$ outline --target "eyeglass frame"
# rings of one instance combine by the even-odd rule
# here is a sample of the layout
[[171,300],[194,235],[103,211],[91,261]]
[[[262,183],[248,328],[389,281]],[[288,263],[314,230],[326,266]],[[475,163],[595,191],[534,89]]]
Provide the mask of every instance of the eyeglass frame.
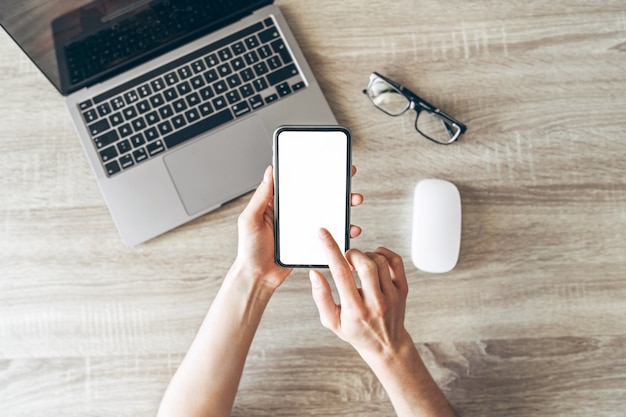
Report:
[[[435,143],[443,145],[448,145],[457,141],[461,135],[465,133],[467,129],[466,125],[457,120],[445,113],[435,106],[431,104],[407,88],[398,83],[393,81],[382,75],[376,72],[372,72],[368,86],[363,92],[374,106],[381,111],[393,117],[397,117],[405,113],[411,109],[416,111],[415,128],[419,134]],[[381,79],[395,89],[408,100],[407,107],[397,114],[393,114],[388,112],[374,102],[368,92],[376,78]],[[419,130],[417,126],[417,122],[419,115],[422,111],[426,111],[442,118],[444,122],[444,126],[450,135],[450,141],[446,142],[439,141],[430,137]],[[458,129],[456,133],[451,132],[449,124]]]

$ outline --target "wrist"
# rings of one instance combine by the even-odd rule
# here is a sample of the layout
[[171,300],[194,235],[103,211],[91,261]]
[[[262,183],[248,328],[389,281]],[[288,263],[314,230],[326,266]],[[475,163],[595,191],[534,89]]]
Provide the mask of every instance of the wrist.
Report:
[[392,348],[386,349],[375,354],[371,352],[365,355],[361,355],[377,377],[385,389],[393,405],[397,415],[455,417],[454,411],[432,377],[421,358],[418,351],[407,332],[406,337]]
[[273,280],[261,271],[249,268],[245,262],[241,262],[237,259],[230,268],[225,278],[224,283],[236,287],[237,291],[242,294],[247,294],[251,297],[263,301],[269,301],[278,286],[273,285]]
[[403,329],[402,333],[393,344],[385,345],[376,349],[364,350],[359,350],[358,353],[372,369],[379,368],[389,369],[394,366],[401,366],[408,362],[412,362],[417,358],[419,360],[419,355],[412,339],[409,333]]

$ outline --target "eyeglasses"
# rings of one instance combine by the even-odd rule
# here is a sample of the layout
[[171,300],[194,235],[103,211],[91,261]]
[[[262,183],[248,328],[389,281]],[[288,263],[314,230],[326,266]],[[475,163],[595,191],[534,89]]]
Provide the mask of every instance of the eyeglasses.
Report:
[[363,92],[377,108],[391,116],[399,116],[411,109],[415,110],[417,114],[415,128],[421,135],[434,142],[446,145],[454,142],[468,129],[465,125],[451,117],[406,88],[399,84],[373,71],[370,77],[368,86]]

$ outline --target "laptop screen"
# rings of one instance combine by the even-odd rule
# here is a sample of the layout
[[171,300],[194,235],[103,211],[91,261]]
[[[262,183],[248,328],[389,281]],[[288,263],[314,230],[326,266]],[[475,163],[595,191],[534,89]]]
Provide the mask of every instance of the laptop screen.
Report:
[[273,1],[271,0],[94,0],[2,0],[0,4],[0,24],[63,95],[103,80],[228,24]]

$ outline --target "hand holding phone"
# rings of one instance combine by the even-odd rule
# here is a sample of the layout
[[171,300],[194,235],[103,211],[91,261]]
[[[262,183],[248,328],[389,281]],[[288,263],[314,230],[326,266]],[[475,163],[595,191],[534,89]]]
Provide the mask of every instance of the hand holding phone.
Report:
[[275,260],[278,265],[289,267],[327,267],[326,255],[320,245],[318,234],[320,228],[327,228],[344,252],[349,248],[350,217],[351,145],[351,135],[347,128],[339,126],[282,126],[274,132],[274,212]]

